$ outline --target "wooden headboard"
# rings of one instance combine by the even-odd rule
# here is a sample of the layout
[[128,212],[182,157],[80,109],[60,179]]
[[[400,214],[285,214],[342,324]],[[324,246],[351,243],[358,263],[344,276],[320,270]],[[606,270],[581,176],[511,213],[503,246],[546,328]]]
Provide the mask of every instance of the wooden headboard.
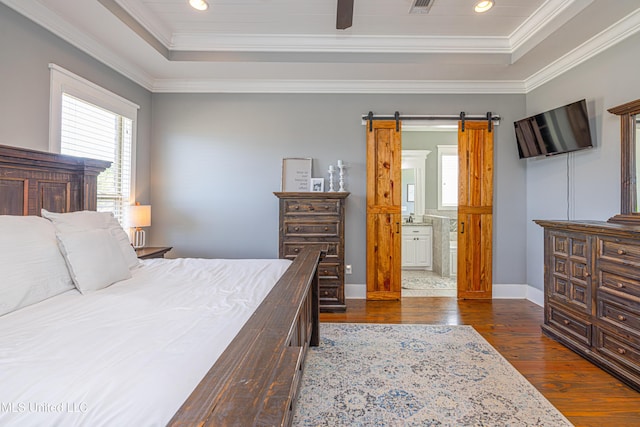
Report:
[[69,212],[81,210],[96,210],[97,200],[97,175],[110,166],[110,162],[50,153],[15,147],[0,145],[0,215],[39,215],[42,208],[52,212]]

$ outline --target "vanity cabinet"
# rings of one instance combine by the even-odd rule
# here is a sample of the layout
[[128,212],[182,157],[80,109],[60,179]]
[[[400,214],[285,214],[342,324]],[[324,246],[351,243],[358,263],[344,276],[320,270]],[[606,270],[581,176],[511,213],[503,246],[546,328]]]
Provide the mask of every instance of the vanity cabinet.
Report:
[[320,305],[320,310],[324,312],[337,312],[346,310],[344,287],[344,237],[345,215],[345,201],[350,193],[346,192],[278,192],[274,193],[279,199],[279,257],[292,260],[308,245],[320,243],[327,244],[327,254],[318,266]]
[[545,265],[544,296],[545,302],[543,332],[640,391],[640,227],[593,221],[540,221],[534,221],[544,228],[544,253]]
[[402,268],[411,268],[432,269],[432,243],[433,239],[432,230],[432,226],[426,225],[403,225],[402,230]]

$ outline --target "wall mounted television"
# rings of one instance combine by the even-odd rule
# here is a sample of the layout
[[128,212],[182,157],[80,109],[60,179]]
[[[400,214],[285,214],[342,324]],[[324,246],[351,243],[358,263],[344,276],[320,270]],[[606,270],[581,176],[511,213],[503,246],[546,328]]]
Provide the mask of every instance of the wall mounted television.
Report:
[[593,147],[591,136],[586,101],[585,99],[514,122],[515,132],[520,159],[541,156],[549,156]]

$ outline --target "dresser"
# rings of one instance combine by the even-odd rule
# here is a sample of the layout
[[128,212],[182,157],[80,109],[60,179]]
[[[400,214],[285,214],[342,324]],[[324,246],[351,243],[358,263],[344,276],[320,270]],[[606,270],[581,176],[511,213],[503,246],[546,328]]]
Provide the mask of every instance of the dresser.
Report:
[[551,221],[539,220],[535,222],[544,228],[544,258],[545,268],[544,291],[544,324],[541,329],[548,336],[558,341],[636,389],[640,391],[640,227],[593,221]]
[[326,312],[346,311],[344,288],[344,253],[345,201],[350,193],[346,192],[277,192],[273,193],[279,198],[279,257],[293,260],[307,245],[320,243],[327,244],[327,254],[320,264],[318,270],[319,280],[320,310]]

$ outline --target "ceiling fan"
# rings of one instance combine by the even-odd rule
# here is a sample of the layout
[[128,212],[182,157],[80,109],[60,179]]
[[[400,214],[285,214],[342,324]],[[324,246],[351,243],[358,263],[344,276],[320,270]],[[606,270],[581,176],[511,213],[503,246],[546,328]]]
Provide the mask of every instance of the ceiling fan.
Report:
[[354,0],[337,0],[337,10],[336,29],[346,29],[352,26],[354,4]]

